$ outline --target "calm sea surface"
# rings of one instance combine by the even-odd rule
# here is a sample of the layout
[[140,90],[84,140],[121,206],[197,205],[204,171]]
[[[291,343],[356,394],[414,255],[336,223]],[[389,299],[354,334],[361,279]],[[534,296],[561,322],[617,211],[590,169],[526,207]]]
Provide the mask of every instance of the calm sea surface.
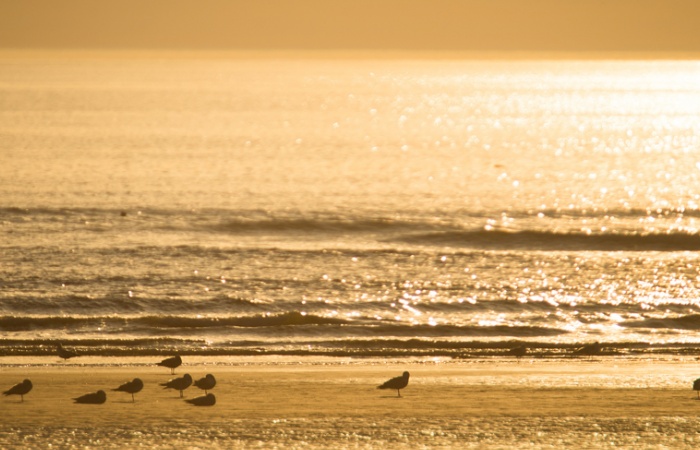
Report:
[[172,352],[206,355],[443,356],[500,355],[523,342],[541,356],[560,355],[597,340],[612,354],[690,351],[700,345],[700,62],[514,62],[263,60],[105,60],[0,61],[0,355],[45,355],[60,341],[90,355],[157,355]]

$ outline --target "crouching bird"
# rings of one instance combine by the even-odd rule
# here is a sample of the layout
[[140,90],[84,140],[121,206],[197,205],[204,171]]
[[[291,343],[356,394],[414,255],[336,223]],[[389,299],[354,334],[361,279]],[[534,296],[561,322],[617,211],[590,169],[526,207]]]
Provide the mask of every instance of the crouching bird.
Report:
[[78,353],[72,350],[67,349],[63,347],[61,343],[58,343],[56,349],[57,349],[57,353],[59,357],[65,360],[78,356]]
[[88,404],[101,404],[105,403],[106,399],[106,394],[103,390],[99,390],[95,392],[83,395],[79,397],[73,399],[75,403]]
[[186,402],[196,406],[211,406],[215,405],[216,401],[214,394],[208,392],[208,394],[190,399],[185,399]]
[[405,371],[402,376],[395,377],[387,381],[378,387],[378,389],[396,389],[399,397],[401,397],[400,390],[406,387],[408,383],[409,379],[409,372]]

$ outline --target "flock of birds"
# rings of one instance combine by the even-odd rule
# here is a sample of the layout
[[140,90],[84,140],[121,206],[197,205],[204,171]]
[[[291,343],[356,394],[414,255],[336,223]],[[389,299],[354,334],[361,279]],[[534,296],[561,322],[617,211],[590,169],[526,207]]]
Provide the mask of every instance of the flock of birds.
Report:
[[[205,394],[191,399],[185,399],[186,402],[196,406],[213,406],[216,402],[216,397],[208,391],[216,387],[216,380],[212,373],[194,381],[190,374],[186,374],[181,377],[173,378],[166,382],[159,384],[166,389],[172,389],[180,391],[180,398],[184,397],[183,391],[192,385],[204,390]],[[143,390],[144,384],[140,378],[132,379],[111,390],[131,394],[133,403],[135,401],[135,394]],[[86,404],[105,404],[107,396],[104,390],[99,390],[72,399],[75,403]],[[2,393],[6,396],[19,394],[21,403],[24,396],[32,390],[33,384],[28,378],[19,383]],[[178,355],[163,360],[156,365],[171,368],[171,374],[174,374],[175,369],[182,364],[182,358]],[[59,343],[57,347],[57,353],[59,357],[66,360],[78,356],[76,352],[65,348]]]
[[[184,390],[193,385],[203,390],[206,394],[185,401],[196,406],[213,406],[217,402],[214,394],[207,392],[216,386],[216,380],[212,373],[194,381],[190,374],[185,373],[182,377],[173,378],[166,382],[159,384],[166,389],[173,389],[179,391],[180,398],[184,398]],[[410,375],[407,370],[400,376],[392,378],[377,387],[379,389],[389,389],[397,391],[397,396],[401,397],[400,391],[408,385]],[[143,389],[145,383],[138,377],[111,390],[131,394],[132,402],[136,402],[134,395]],[[95,391],[72,399],[75,403],[90,404],[102,404],[106,402],[106,393],[102,390]],[[19,395],[22,403],[24,396],[32,390],[33,384],[28,378],[19,383],[2,393],[6,396],[13,395]],[[163,360],[156,365],[170,369],[173,376],[176,368],[183,364],[180,356],[176,355]],[[65,348],[59,343],[57,347],[57,353],[63,360],[78,356],[76,352]],[[523,346],[512,349],[510,353],[519,358],[527,354],[527,348]],[[595,343],[592,348],[583,347],[579,354],[599,353],[600,349],[599,344]],[[693,390],[697,392],[697,399],[700,400],[700,377],[693,382]]]
[[[166,389],[173,389],[179,391],[180,398],[184,398],[184,390],[193,385],[203,390],[206,394],[185,401],[196,406],[213,406],[217,402],[214,394],[207,392],[216,386],[216,380],[212,373],[194,381],[190,374],[185,373],[182,377],[173,378],[166,382],[159,384]],[[408,384],[410,373],[405,371],[402,375],[389,380],[377,387],[379,389],[386,389],[397,390],[398,397],[401,397],[400,390],[405,388]],[[139,378],[132,379],[111,390],[131,394],[132,402],[136,402],[134,395],[143,389],[145,383]],[[106,394],[104,390],[99,390],[72,399],[75,403],[86,404],[102,404],[106,402]],[[22,403],[24,396],[32,390],[33,384],[28,378],[19,383],[2,393],[6,396],[13,395],[19,395]],[[183,364],[180,355],[164,359],[156,365],[171,368],[171,374],[174,375],[176,368]],[[58,356],[63,359],[69,359],[79,355],[75,352],[65,348],[59,343],[57,347]],[[700,378],[696,382],[700,389]]]

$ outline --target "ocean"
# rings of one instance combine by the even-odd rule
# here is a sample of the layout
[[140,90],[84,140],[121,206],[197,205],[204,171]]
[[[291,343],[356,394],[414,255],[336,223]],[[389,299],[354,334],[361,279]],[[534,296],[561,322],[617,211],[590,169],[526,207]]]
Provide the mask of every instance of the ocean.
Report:
[[566,357],[585,344],[600,343],[603,355],[687,354],[700,348],[700,152],[700,63],[692,61],[491,61],[255,58],[213,59],[48,58],[0,61],[0,356],[53,356],[58,341],[86,356],[155,356],[177,353],[194,356],[367,357],[498,357],[523,344],[538,357]]

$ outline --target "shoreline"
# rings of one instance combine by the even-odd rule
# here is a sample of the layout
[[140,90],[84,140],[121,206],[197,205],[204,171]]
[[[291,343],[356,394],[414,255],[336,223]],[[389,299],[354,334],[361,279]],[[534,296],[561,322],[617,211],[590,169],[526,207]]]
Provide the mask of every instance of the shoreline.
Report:
[[[618,430],[618,441],[632,429],[654,423],[665,423],[659,442],[665,442],[667,431],[675,433],[700,425],[700,404],[691,382],[700,375],[696,358],[669,358],[664,361],[644,359],[622,361],[612,358],[573,361],[503,360],[437,361],[433,360],[339,361],[248,360],[235,363],[220,361],[186,360],[173,375],[165,368],[139,361],[124,367],[84,363],[72,365],[53,364],[44,366],[12,365],[0,358],[0,389],[4,390],[28,377],[35,386],[22,403],[18,396],[0,397],[0,403],[8,415],[0,427],[0,446],[13,447],[13,436],[30,436],[38,446],[57,442],[52,435],[79,435],[88,440],[98,436],[111,445],[129,447],[141,445],[144,438],[156,446],[216,448],[220,445],[257,446],[260,442],[294,447],[301,433],[309,447],[324,448],[331,444],[324,436],[354,447],[374,448],[388,443],[402,448],[424,438],[428,447],[438,442],[421,435],[425,429],[442,429],[441,445],[451,446],[472,438],[474,446],[498,447],[512,441],[513,435],[478,436],[473,430],[518,426],[547,427],[550,438],[567,441],[596,426],[620,427],[623,422],[626,428]],[[210,372],[216,376],[216,406],[196,407],[184,402],[177,392],[158,385],[186,373],[197,379]],[[405,370],[411,373],[409,385],[400,393],[375,389],[381,383]],[[70,399],[100,389],[107,391],[107,402],[101,405],[76,405]],[[132,402],[129,394],[110,390],[138,375],[146,385]],[[204,392],[193,386],[184,391],[185,399],[200,396]],[[397,422],[410,429],[397,431]],[[218,435],[218,444],[206,443]],[[352,435],[342,434],[352,428]]]

